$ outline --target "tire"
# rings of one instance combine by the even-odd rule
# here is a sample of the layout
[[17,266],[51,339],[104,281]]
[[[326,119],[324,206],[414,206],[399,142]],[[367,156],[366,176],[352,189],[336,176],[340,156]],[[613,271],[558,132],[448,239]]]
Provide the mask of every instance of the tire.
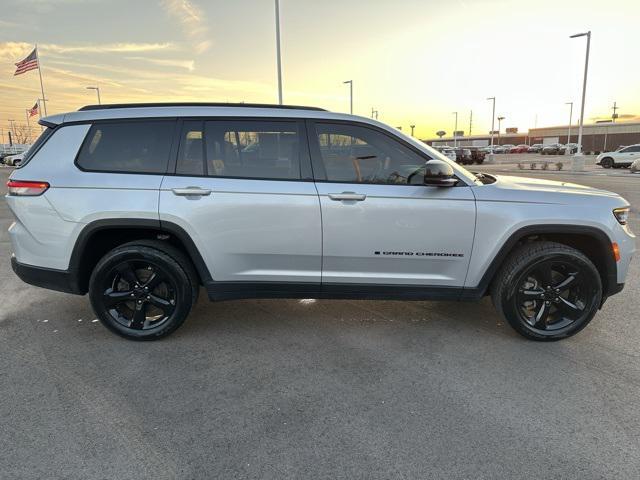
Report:
[[598,271],[592,262],[578,250],[555,242],[539,241],[523,245],[512,252],[494,279],[491,291],[493,302],[500,315],[520,334],[528,339],[539,341],[554,341],[569,337],[579,332],[590,322],[600,306],[602,295],[602,282]]
[[614,167],[614,163],[612,158],[610,157],[606,157],[602,159],[600,163],[601,166],[606,169]]
[[89,295],[94,312],[103,325],[116,334],[131,340],[155,340],[167,336],[178,328],[185,320],[198,297],[199,285],[198,277],[189,259],[181,251],[162,241],[148,240],[140,240],[119,246],[106,254],[94,268],[89,281]]

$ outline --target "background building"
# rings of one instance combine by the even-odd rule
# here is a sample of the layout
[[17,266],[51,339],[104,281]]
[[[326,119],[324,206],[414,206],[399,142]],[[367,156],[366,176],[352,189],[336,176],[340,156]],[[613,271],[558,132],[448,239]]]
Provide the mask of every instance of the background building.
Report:
[[[621,146],[640,143],[640,122],[619,123],[608,122],[583,125],[583,152],[588,153],[597,153],[609,150],[614,150]],[[570,141],[568,137],[568,125],[532,129],[524,133],[506,133],[494,136],[494,145],[515,144],[526,144],[577,143],[578,133],[578,125],[572,125]],[[459,136],[456,142],[461,146],[486,146],[490,144],[490,135]],[[424,140],[427,144],[435,146],[446,145],[453,145],[454,141],[453,137],[443,137]]]

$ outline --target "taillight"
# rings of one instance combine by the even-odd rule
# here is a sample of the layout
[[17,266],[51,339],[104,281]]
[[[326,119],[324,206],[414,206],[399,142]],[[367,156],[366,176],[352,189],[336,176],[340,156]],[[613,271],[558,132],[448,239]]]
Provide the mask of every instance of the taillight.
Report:
[[9,180],[7,184],[9,195],[16,196],[37,196],[42,194],[49,188],[49,184],[47,182],[33,181],[29,181]]

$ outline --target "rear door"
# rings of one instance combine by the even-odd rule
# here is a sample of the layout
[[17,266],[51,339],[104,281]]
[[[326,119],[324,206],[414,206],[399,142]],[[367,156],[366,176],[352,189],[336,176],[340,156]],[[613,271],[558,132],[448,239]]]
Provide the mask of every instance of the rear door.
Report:
[[317,121],[308,123],[314,170],[322,211],[323,233],[323,255],[322,284],[412,285],[418,286],[463,287],[471,252],[475,227],[475,200],[470,188],[461,182],[457,187],[441,188],[424,186],[424,164],[429,158],[385,131],[360,124]]
[[275,119],[212,119],[184,119],[181,124],[178,152],[173,174],[164,178],[160,193],[160,220],[178,224],[191,236],[216,282],[262,282],[319,284],[321,272],[321,226],[319,200],[312,179],[304,123],[297,120]]

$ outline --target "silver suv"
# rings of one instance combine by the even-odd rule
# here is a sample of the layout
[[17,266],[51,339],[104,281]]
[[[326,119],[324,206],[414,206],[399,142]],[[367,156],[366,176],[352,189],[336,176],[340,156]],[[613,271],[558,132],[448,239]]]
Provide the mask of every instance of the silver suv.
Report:
[[171,333],[186,319],[203,285],[211,301],[247,298],[431,299],[476,300],[490,294],[498,311],[521,335],[534,340],[554,340],[570,336],[585,327],[608,296],[621,291],[636,242],[626,223],[630,205],[617,194],[568,183],[470,173],[430,147],[375,120],[302,107],[237,104],[136,104],[89,106],[74,112],[45,118],[40,122],[47,128],[9,179],[7,201],[16,219],[9,229],[13,247],[12,268],[27,283],[89,297],[98,319],[113,332],[134,340],[155,339]]

